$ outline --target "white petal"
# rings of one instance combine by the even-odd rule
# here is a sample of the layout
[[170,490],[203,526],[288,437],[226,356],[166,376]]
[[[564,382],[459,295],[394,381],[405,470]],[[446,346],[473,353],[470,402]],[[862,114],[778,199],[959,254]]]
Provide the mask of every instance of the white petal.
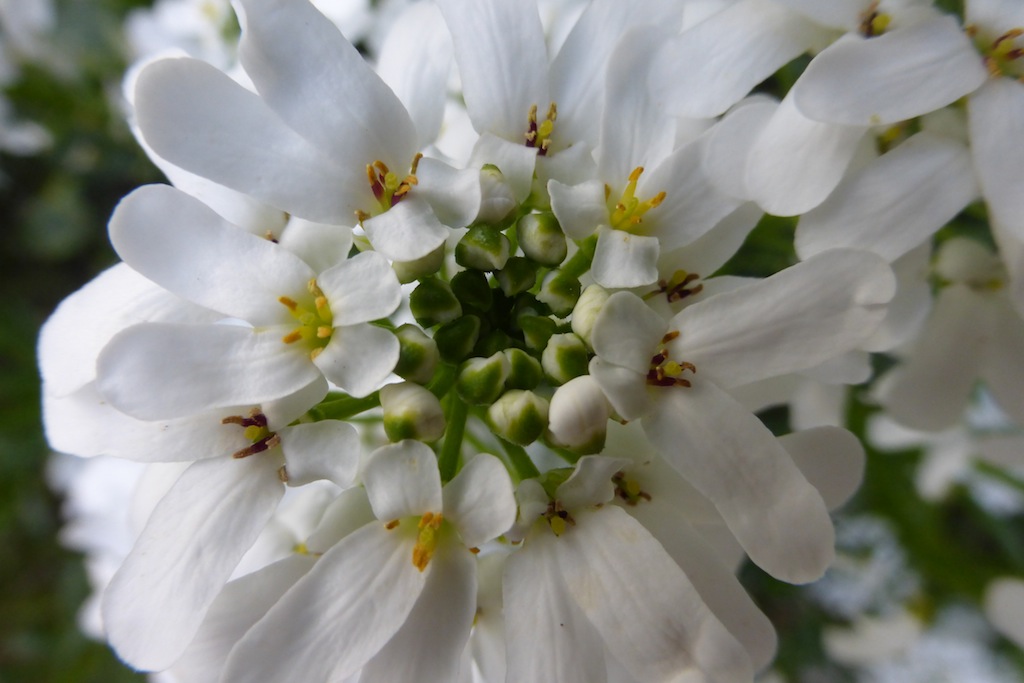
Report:
[[550,102],[547,77],[548,59],[543,30],[536,7],[511,0],[442,0],[438,4],[451,31],[467,108],[475,129],[480,133],[491,133],[510,141],[524,141],[530,107],[536,104],[541,118]]
[[122,262],[105,271],[63,301],[42,327],[37,351],[43,380],[50,395],[59,396],[70,394],[95,379],[95,362],[101,350],[115,334],[134,324],[152,321],[195,323],[214,322],[220,315],[182,300],[138,274]]
[[985,357],[982,362],[981,376],[1002,410],[1018,422],[1024,418],[1024,378],[1021,371],[1021,361],[1024,356],[1024,322],[1010,306],[1005,299],[995,306],[992,315],[994,327],[989,337]]
[[319,422],[292,426],[279,430],[287,471],[289,486],[301,486],[318,480],[327,479],[344,489],[353,485],[359,469],[361,452],[359,436],[350,424],[336,420],[325,420]]
[[608,506],[603,509],[576,514],[576,524],[563,535],[558,546],[559,566],[569,591],[602,637],[610,653],[638,680],[678,680],[694,670],[704,675],[701,679],[719,683],[749,681],[752,676],[751,664],[743,648],[710,611],[685,575],[643,527],[617,506]]
[[602,361],[600,357],[594,357],[589,364],[589,373],[599,385],[615,411],[622,419],[631,420],[644,416],[651,408],[652,400],[646,382],[646,372],[640,373],[627,368]]
[[436,159],[424,158],[420,160],[417,172],[418,183],[411,193],[416,197],[425,200],[432,208],[435,215],[442,224],[454,228],[464,227],[471,223],[479,211],[481,202],[480,175],[477,168],[458,169]]
[[572,510],[605,504],[614,498],[615,488],[611,478],[629,464],[628,460],[621,458],[614,458],[588,455],[581,457],[570,477],[556,489],[555,498],[562,503],[565,510]]
[[639,26],[624,34],[609,61],[606,79],[606,88],[598,155],[598,177],[612,185],[613,192],[619,187],[624,187],[631,172],[637,167],[654,168],[672,150],[675,133],[674,121],[658,103],[658,90],[652,91],[643,75],[647,70],[658,48],[670,33],[669,27]]
[[679,115],[694,118],[705,118],[720,115],[783,65],[808,50],[822,32],[804,18],[768,0],[744,0],[735,3],[688,29],[664,45],[651,72],[651,82],[658,84],[667,94],[669,109]]
[[640,521],[678,565],[710,610],[746,650],[755,669],[759,670],[770,664],[776,653],[777,637],[771,622],[758,608],[728,565],[718,559],[714,551],[667,500],[656,498],[647,504],[641,503],[625,510]]
[[592,180],[576,185],[567,185],[553,179],[549,181],[548,186],[552,210],[565,234],[572,239],[581,240],[591,235],[601,225],[607,224],[609,216],[604,193],[604,184],[598,180]]
[[311,556],[294,554],[278,562],[227,584],[210,607],[199,630],[182,657],[175,662],[169,673],[178,679],[195,683],[217,683],[231,649],[258,620],[280,599],[281,595],[312,568],[316,559]]
[[[352,533],[324,554],[310,572],[297,583],[245,636],[232,651],[221,680],[237,683],[261,683],[293,681],[339,681],[355,672],[376,654],[403,624],[421,593],[426,577],[411,563],[414,536],[401,536],[398,530],[388,531],[378,522],[373,522]],[[287,639],[288,647],[281,647],[282,637]]]
[[481,167],[485,165],[492,165],[499,169],[512,191],[516,201],[523,202],[531,192],[534,173],[538,158],[536,149],[484,132],[474,146],[469,164],[472,167]]
[[779,272],[768,279],[716,295],[687,307],[671,321],[670,327],[680,332],[679,338],[668,345],[674,359],[694,363],[701,378],[705,373],[724,387],[738,386],[769,377],[814,366],[833,356],[854,348],[871,333],[885,315],[884,304],[892,298],[896,285],[889,266],[873,253],[851,250],[832,250]]
[[658,238],[632,234],[605,226],[601,226],[592,266],[592,274],[597,283],[608,288],[629,288],[650,285],[658,280],[657,264],[660,251]]
[[561,683],[605,683],[606,679],[602,644],[597,633],[575,602],[569,595],[560,571],[556,554],[559,540],[545,530],[531,536],[523,548],[510,555],[506,562],[503,584],[503,598],[507,652],[507,681],[557,681]]
[[650,368],[652,356],[658,351],[658,345],[668,328],[666,322],[637,296],[627,292],[617,292],[608,299],[595,321],[591,336],[591,343],[596,353],[603,361],[624,367],[645,376]]
[[378,389],[397,364],[400,349],[397,338],[388,330],[368,324],[335,328],[330,342],[314,360],[315,365],[321,370],[326,378],[354,396],[363,397]]
[[362,226],[375,249],[389,259],[397,261],[411,261],[427,255],[443,243],[450,232],[438,220],[431,208],[424,200],[409,196],[383,213],[363,221]]
[[984,604],[985,615],[996,629],[1019,647],[1024,647],[1024,582],[1017,578],[1009,577],[1004,577],[991,582],[985,591]]
[[[322,155],[319,150],[286,126],[260,99],[205,62],[187,59],[167,59],[148,65],[139,76],[136,88],[136,118],[145,140],[159,155],[178,166],[289,212],[311,220],[330,223],[347,223],[361,206],[360,198],[369,191],[364,168],[343,169]],[[367,187],[364,193],[354,193],[347,188]]]
[[811,484],[818,490],[829,509],[833,510],[843,505],[858,489],[864,474],[865,460],[864,448],[853,434],[839,427],[823,426],[786,435],[779,439],[779,443],[791,456],[794,462]]
[[350,326],[386,317],[395,311],[401,300],[401,287],[388,261],[378,253],[364,252],[343,261],[318,276],[317,282],[329,301],[335,326]]
[[197,462],[186,471],[157,506],[135,546],[104,593],[104,622],[108,637],[122,658],[143,670],[165,669],[179,657],[196,633],[205,614],[240,559],[263,528],[284,492],[277,478],[274,460],[256,457],[245,460],[222,459]]
[[316,272],[323,272],[348,257],[353,241],[352,230],[347,226],[318,223],[292,216],[278,239],[280,245],[300,257]]
[[370,455],[363,472],[363,479],[375,516],[385,522],[412,516],[421,516],[426,512],[442,513],[442,491],[436,456],[430,448],[421,442],[410,440],[404,441],[377,449]]
[[991,79],[968,99],[969,125],[974,162],[983,193],[995,220],[1016,235],[1018,240],[1024,237],[1024,197],[1019,190],[1024,182],[1024,172],[1018,162],[1024,152],[1024,85],[1008,78]]
[[446,96],[446,86],[453,63],[453,49],[450,36],[437,7],[430,3],[408,5],[390,23],[388,34],[378,52],[377,74],[391,88],[407,110],[416,127],[420,148],[437,139],[441,128]]
[[444,516],[456,526],[464,544],[469,547],[478,547],[509,530],[515,521],[517,511],[512,482],[507,470],[500,460],[489,454],[482,453],[469,460],[455,478],[446,485],[443,490]]
[[807,481],[769,431],[756,417],[709,381],[695,381],[691,388],[669,387],[660,392],[655,410],[643,419],[644,430],[661,453],[687,480],[712,501],[733,533],[755,563],[777,578],[793,583],[804,583],[819,578],[833,559],[833,528],[821,496]]
[[294,297],[303,292],[314,273],[305,262],[287,250],[225,221],[198,200],[170,186],[150,185],[138,189],[123,199],[116,208],[109,225],[110,239],[119,255],[138,272],[181,297],[231,317],[243,319],[257,326],[287,324],[292,317],[278,299],[281,295]]
[[818,121],[855,126],[887,125],[919,116],[950,104],[981,86],[988,76],[975,48],[954,17],[945,15],[934,19],[913,23],[869,39],[850,34],[824,50],[815,57],[793,87],[794,104],[805,116]]
[[475,557],[464,548],[456,545],[441,544],[430,562],[430,571],[420,596],[403,626],[377,655],[366,664],[359,680],[364,682],[417,683],[424,681],[458,681],[459,668],[474,620],[477,586]]
[[771,98],[760,96],[742,102],[709,131],[707,144],[704,145],[704,167],[710,178],[721,191],[740,199],[750,199],[750,194],[745,185],[745,170],[750,150],[779,104]]
[[893,417],[908,427],[934,431],[951,425],[960,415],[975,384],[983,357],[982,346],[991,329],[990,310],[983,299],[963,285],[952,285],[943,290],[936,301],[931,318],[921,333],[920,340],[907,361],[884,376],[877,387],[877,395],[881,403]]
[[296,392],[318,379],[319,372],[302,351],[282,342],[280,333],[274,330],[258,333],[248,328],[230,325],[180,325],[164,323],[148,323],[132,327],[116,335],[104,349],[97,362],[97,388],[102,395],[121,411],[138,418],[153,420],[177,418],[219,407],[261,404]]
[[966,146],[951,139],[924,132],[914,136],[901,145],[845,179],[823,203],[802,217],[798,225],[795,241],[797,252],[803,260],[830,248],[851,247],[870,250],[891,262],[925,241],[975,199],[978,193],[970,156]]
[[400,176],[418,149],[415,127],[398,98],[333,24],[309,3],[278,0],[240,0],[242,33],[239,45],[240,60],[264,101],[291,127],[330,158],[359,170],[379,159]]
[[787,96],[765,126],[750,152],[745,178],[745,184],[750,195],[767,213],[783,216],[802,214],[820,204],[839,183],[867,128],[817,122],[803,116],[794,105],[792,96]]
[[[751,201],[743,204],[723,219],[707,233],[691,243],[670,252],[662,249],[659,264],[659,273],[673,273],[680,269],[693,274],[708,276],[716,271],[736,253],[764,214],[758,206]],[[723,279],[719,277],[704,281],[704,291],[686,298],[687,303],[694,302],[711,294],[716,284]]]
[[877,330],[861,347],[865,350],[874,352],[891,350],[908,343],[915,337],[927,318],[932,306],[933,296],[931,285],[928,281],[928,274],[931,267],[931,244],[926,243],[904,255],[891,264],[897,279],[897,292],[888,305],[888,312]]

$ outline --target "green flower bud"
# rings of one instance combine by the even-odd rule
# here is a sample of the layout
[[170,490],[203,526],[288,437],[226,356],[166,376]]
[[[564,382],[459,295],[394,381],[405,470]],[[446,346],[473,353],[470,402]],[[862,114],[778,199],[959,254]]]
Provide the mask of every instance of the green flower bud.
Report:
[[410,309],[417,322],[424,328],[453,321],[462,315],[462,307],[448,283],[436,277],[427,277],[414,289],[410,296]]
[[545,373],[557,384],[563,384],[576,377],[587,374],[588,370],[589,355],[586,345],[580,337],[573,333],[554,334],[550,339],[542,354],[541,362]]
[[385,432],[392,442],[409,439],[431,442],[438,440],[445,433],[446,423],[442,407],[438,398],[419,384],[404,382],[387,385],[380,390],[380,398],[383,411],[383,424]]
[[581,293],[581,287],[577,278],[564,275],[557,271],[552,271],[546,277],[537,296],[538,300],[547,305],[556,316],[565,317],[571,313]]
[[482,335],[473,350],[473,354],[480,356],[489,356],[502,351],[507,348],[512,344],[512,340],[506,332],[497,329],[493,329]]
[[460,397],[468,403],[478,405],[490,405],[501,395],[510,372],[510,364],[508,358],[501,352],[494,354],[487,358],[471,358],[462,364],[455,387]]
[[524,292],[533,287],[536,281],[537,273],[536,265],[526,258],[518,257],[512,257],[506,262],[505,267],[495,273],[495,277],[505,295],[512,296]]
[[519,244],[527,258],[543,266],[554,267],[562,263],[567,254],[567,244],[566,239],[557,221],[552,214],[529,214],[520,219],[517,224],[517,233]]
[[537,351],[544,349],[557,328],[555,321],[548,317],[536,315],[525,315],[520,317],[516,320],[523,332],[525,341],[528,347]]
[[510,255],[511,245],[507,237],[494,227],[481,224],[474,224],[458,243],[455,250],[455,258],[457,263],[467,268],[485,271],[493,271],[503,268]]
[[591,347],[591,335],[594,322],[610,295],[605,289],[595,283],[584,289],[573,310],[571,324],[571,329]]
[[543,370],[538,360],[521,349],[515,348],[509,348],[503,352],[509,363],[509,373],[505,383],[506,388],[532,390],[539,384],[543,376]]
[[446,244],[441,244],[438,248],[426,255],[413,261],[393,262],[393,268],[400,282],[404,284],[412,282],[437,273],[444,261]]
[[480,319],[473,315],[466,315],[453,321],[444,324],[433,335],[442,359],[450,363],[457,363],[469,356],[477,342],[480,332]]
[[484,311],[490,310],[493,300],[492,290],[485,274],[478,270],[466,270],[456,274],[451,280],[451,289],[455,295],[464,306]]
[[394,332],[400,343],[400,356],[394,372],[404,379],[419,384],[425,384],[432,379],[440,357],[436,342],[424,333],[418,326],[408,323],[397,328]]
[[547,426],[548,414],[548,401],[529,391],[513,390],[505,393],[487,409],[487,421],[494,433],[510,442],[524,446],[533,442],[541,435]]

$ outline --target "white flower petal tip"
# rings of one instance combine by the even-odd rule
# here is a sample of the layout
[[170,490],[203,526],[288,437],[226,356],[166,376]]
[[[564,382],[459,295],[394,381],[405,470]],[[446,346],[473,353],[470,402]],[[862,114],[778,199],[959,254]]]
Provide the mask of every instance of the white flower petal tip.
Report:
[[1018,578],[1004,577],[991,582],[986,590],[984,598],[984,608],[985,614],[996,630],[1019,647],[1024,648],[1024,581]]

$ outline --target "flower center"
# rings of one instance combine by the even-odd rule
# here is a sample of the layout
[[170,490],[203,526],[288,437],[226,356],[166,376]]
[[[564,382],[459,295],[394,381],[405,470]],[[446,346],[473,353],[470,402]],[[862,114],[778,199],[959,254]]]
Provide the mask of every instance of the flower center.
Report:
[[236,459],[244,458],[254,454],[266,451],[280,445],[280,437],[274,432],[269,429],[267,418],[258,408],[253,408],[250,412],[248,417],[238,416],[230,416],[222,419],[222,424],[233,424],[243,427],[245,436],[252,444],[235,452],[232,457]]
[[879,11],[879,0],[874,0],[861,15],[861,22],[859,26],[859,30],[862,35],[868,38],[875,37],[884,33],[890,24],[892,19],[891,15],[887,13]]
[[295,319],[299,322],[298,326],[281,339],[286,344],[291,344],[302,341],[310,348],[310,357],[315,358],[327,345],[333,333],[333,316],[326,297],[318,286],[315,279],[311,279],[308,284],[309,293],[312,297],[312,305],[301,304],[286,296],[279,297],[279,302],[284,305]]
[[576,522],[569,512],[563,508],[561,502],[557,500],[549,502],[548,507],[543,516],[548,523],[555,536],[561,536],[569,526],[575,526]]
[[418,532],[417,541],[413,549],[412,562],[422,573],[425,569],[434,555],[439,538],[439,531],[444,517],[439,513],[427,512],[422,516],[418,525]]
[[984,64],[989,73],[993,77],[1007,76],[1013,78],[1024,78],[1024,69],[1020,60],[1024,55],[1024,49],[1017,44],[1018,39],[1024,36],[1024,28],[1014,28],[1007,31],[992,40],[981,37],[979,29],[975,24],[965,28],[967,35],[975,39],[975,43],[982,55]]
[[528,116],[528,128],[525,134],[525,145],[530,148],[538,148],[538,156],[546,156],[549,148],[557,114],[556,104],[551,102],[546,117],[542,122],[538,123],[537,116],[538,109],[536,105],[531,106]]
[[651,501],[651,496],[640,488],[640,484],[635,480],[627,477],[625,471],[621,471],[612,477],[612,481],[615,486],[615,495],[624,501],[627,505],[634,506],[638,504],[640,500]]
[[418,152],[411,161],[409,174],[401,180],[384,162],[377,160],[366,166],[367,177],[372,191],[377,202],[379,211],[370,214],[360,211],[355,212],[360,222],[370,217],[385,212],[404,198],[414,185],[418,184],[417,174],[418,164],[423,155]]
[[679,386],[688,387],[692,386],[690,381],[682,377],[684,371],[696,372],[696,368],[692,363],[675,361],[670,358],[668,348],[663,346],[679,336],[678,330],[666,334],[662,339],[662,346],[656,354],[651,358],[650,367],[646,379],[648,385],[665,387],[670,386]]
[[701,278],[697,273],[688,273],[684,270],[677,270],[669,280],[659,279],[658,283],[658,289],[648,293],[641,298],[648,300],[660,294],[665,294],[669,302],[675,302],[703,291],[703,284],[690,285]]
[[[628,182],[619,199],[614,205],[610,207],[610,227],[632,233],[636,233],[638,226],[642,223],[644,215],[650,210],[660,205],[666,197],[666,193],[662,191],[649,199],[643,201],[635,195],[637,183],[644,170],[644,167],[636,167],[629,176]],[[606,201],[611,197],[611,188],[606,184],[605,189]]]

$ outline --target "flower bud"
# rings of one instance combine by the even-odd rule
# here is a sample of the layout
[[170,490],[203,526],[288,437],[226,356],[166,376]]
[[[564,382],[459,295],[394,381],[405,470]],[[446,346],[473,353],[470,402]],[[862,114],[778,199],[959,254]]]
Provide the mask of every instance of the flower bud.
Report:
[[495,273],[495,277],[503,292],[510,297],[528,290],[535,285],[537,274],[536,265],[527,259],[520,257],[512,257],[506,262],[505,267]]
[[574,333],[554,334],[549,340],[542,354],[541,362],[545,373],[557,384],[563,384],[576,377],[587,374],[589,358],[588,350],[582,339]]
[[490,405],[501,395],[510,372],[510,364],[508,359],[504,354],[499,352],[487,358],[472,358],[464,362],[461,366],[455,387],[459,395],[468,403],[478,405]]
[[591,334],[595,320],[609,297],[609,292],[597,284],[593,284],[584,289],[573,310],[571,325],[572,330],[591,348]]
[[603,391],[590,374],[575,378],[557,388],[550,401],[549,432],[553,442],[582,455],[599,453],[604,448],[607,429],[607,423],[611,413],[611,408]]
[[557,327],[555,321],[548,317],[536,315],[526,315],[518,317],[517,321],[524,334],[524,338],[528,347],[535,350],[539,351],[545,348],[550,338],[554,333]]
[[448,283],[436,277],[427,277],[420,282],[410,295],[410,309],[417,322],[424,328],[453,321],[462,315],[462,307]]
[[510,256],[511,245],[507,237],[497,229],[488,225],[474,224],[457,244],[455,250],[455,259],[458,264],[467,268],[485,271],[492,271],[502,269]]
[[394,371],[398,375],[404,379],[419,384],[425,384],[432,379],[440,356],[436,342],[424,333],[418,326],[407,323],[396,329],[395,334],[400,344],[400,352],[399,359]]
[[495,166],[489,164],[482,167],[480,174],[481,204],[477,217],[477,222],[493,225],[501,224],[517,206],[515,195],[499,169]]
[[451,289],[463,306],[477,309],[481,311],[489,311],[493,302],[492,290],[486,276],[480,270],[465,270],[454,275],[451,280]]
[[466,315],[443,325],[434,333],[434,340],[438,347],[441,358],[450,363],[457,363],[469,356],[477,342],[480,332],[480,319],[473,315]]
[[508,441],[523,446],[530,444],[542,434],[547,425],[549,405],[546,400],[529,391],[513,390],[505,393],[487,409],[487,421],[494,433]]
[[539,383],[543,376],[542,366],[538,360],[521,349],[517,348],[509,348],[503,352],[509,363],[509,373],[505,383],[507,389],[520,389],[533,390]]
[[393,263],[393,268],[400,282],[404,284],[412,282],[434,274],[440,269],[444,261],[446,244],[441,244],[438,248],[426,255],[416,260]]
[[538,294],[537,299],[548,306],[556,316],[564,317],[570,314],[580,296],[581,287],[577,278],[565,276],[559,271],[552,271],[545,278]]
[[529,214],[520,219],[517,224],[517,235],[520,247],[528,258],[543,266],[554,267],[562,263],[567,254],[567,244],[565,236],[553,214]]
[[387,385],[380,390],[380,398],[383,411],[383,426],[388,438],[393,442],[409,439],[430,442],[438,440],[445,433],[446,423],[442,407],[438,398],[419,384],[404,382]]

